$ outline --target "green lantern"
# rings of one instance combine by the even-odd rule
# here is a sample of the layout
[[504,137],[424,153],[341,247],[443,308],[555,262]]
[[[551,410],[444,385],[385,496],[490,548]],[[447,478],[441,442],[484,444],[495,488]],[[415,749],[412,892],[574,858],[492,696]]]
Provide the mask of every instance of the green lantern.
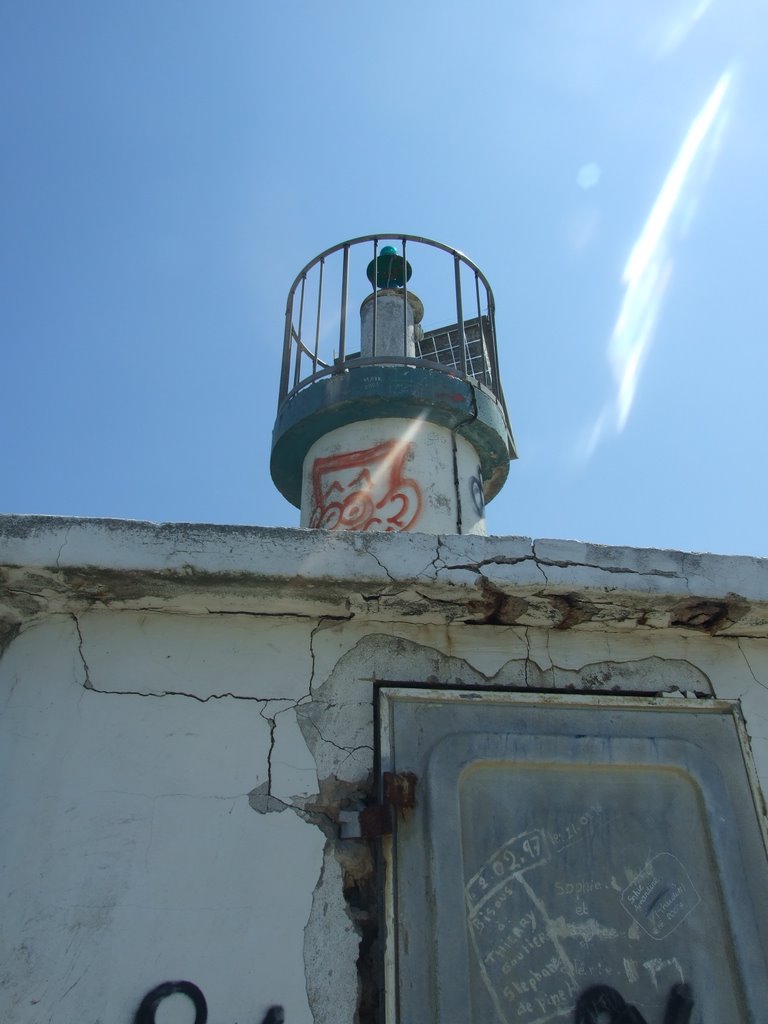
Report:
[[401,256],[393,246],[384,246],[376,260],[370,262],[367,268],[367,276],[372,285],[374,284],[374,262],[375,264],[375,286],[382,289],[393,288],[402,288],[406,281],[410,280],[412,273],[411,265]]

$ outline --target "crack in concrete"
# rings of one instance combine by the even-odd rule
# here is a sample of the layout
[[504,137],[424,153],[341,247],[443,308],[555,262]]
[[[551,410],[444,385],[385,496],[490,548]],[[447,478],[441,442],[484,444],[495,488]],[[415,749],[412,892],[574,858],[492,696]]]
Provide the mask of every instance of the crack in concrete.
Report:
[[552,559],[536,560],[540,569],[542,565],[564,568],[581,568],[592,569],[598,572],[603,572],[620,575],[631,575],[668,578],[685,580],[687,587],[689,582],[686,577],[676,572],[660,570],[644,571],[623,567],[603,565],[599,565],[583,562],[560,561]]
[[444,569],[447,571],[459,569],[471,571],[481,574],[484,567],[490,565],[514,565],[532,561],[532,559],[528,556],[516,558],[514,557],[496,556],[491,558],[485,559],[470,563],[454,563],[452,564],[444,563]]
[[155,691],[111,690],[100,689],[91,684],[85,687],[93,692],[106,695],[123,695],[153,698],[178,697],[190,698],[200,703],[206,703],[212,700],[217,700],[229,698],[237,700],[265,704],[276,698],[251,697],[228,692],[210,694],[204,697],[184,691],[164,690],[160,692]]
[[397,582],[390,572],[387,567],[378,557],[375,552],[368,548],[367,553],[371,555],[371,556],[379,566],[386,574],[389,579],[393,584]]
[[314,648],[315,635],[320,628],[320,620],[317,624],[310,632],[309,641],[310,667],[310,675],[308,685],[308,691],[312,696],[316,669],[316,654]]
[[63,551],[69,540],[69,536],[73,527],[71,526],[66,527],[64,537],[58,550],[55,562],[55,567],[60,568],[60,561]]
[[408,593],[409,588],[404,586],[401,590],[391,591],[388,590],[378,594],[370,594],[370,595],[360,592],[360,596],[363,601],[367,603],[371,603],[377,601],[387,598],[396,598],[405,593]]
[[[439,560],[439,542],[438,545],[438,553],[435,558],[426,563],[421,569],[410,574],[411,579],[420,579],[429,567],[435,568],[437,574],[440,571],[435,564]],[[389,580],[395,584],[403,582],[393,577],[389,570],[373,551],[367,551],[385,572]],[[404,592],[408,591],[409,587],[406,584],[401,590],[395,591],[385,591],[379,596],[386,597],[395,597]]]
[[351,621],[355,616],[355,612],[351,612],[346,616],[324,615],[319,617],[315,626],[310,632],[309,641],[310,667],[310,674],[307,694],[302,697],[298,703],[312,697],[314,686],[316,667],[316,655],[314,647],[315,639],[316,634],[323,629],[327,628],[328,623],[345,622]]
[[76,616],[73,612],[71,616],[74,623],[78,638],[78,652],[83,668],[85,679],[83,686],[87,689],[94,689],[90,676],[89,668],[85,657],[84,648],[84,640],[77,615]]
[[[307,716],[306,720],[315,730],[322,741],[343,753],[348,757],[360,750],[368,750],[373,752],[373,746],[369,744],[362,744],[351,747],[343,746],[328,738],[324,735],[315,721],[311,718]],[[326,704],[326,710],[334,707],[334,703]]]
[[43,594],[10,587],[6,587],[6,593],[15,596],[17,595],[30,597],[40,601],[46,600]]
[[742,646],[740,638],[737,637],[736,640],[738,648],[744,660],[750,674],[757,685],[767,690],[768,690],[768,684],[760,680],[755,674],[747,655]]
[[[441,535],[437,535],[436,542],[435,557],[431,560],[430,565],[436,575],[440,573],[441,569],[445,567],[445,563],[440,553],[441,547],[444,543],[444,539]],[[441,562],[441,566],[438,566],[437,562]]]
[[688,573],[686,569],[686,560],[687,556],[685,552],[683,552],[681,562],[682,574],[681,578],[684,580],[687,592],[690,597],[692,593]]
[[[534,558],[537,566],[545,577],[549,581],[543,569],[544,565],[563,568],[583,568],[620,575],[632,575],[675,579],[684,581],[687,589],[690,594],[690,583],[685,571],[680,572],[656,569],[646,571],[620,566],[601,565],[585,562],[540,558],[537,554],[535,549],[536,541],[534,540],[531,545]],[[685,556],[683,556],[683,568]]]
[[[448,605],[462,609],[462,601],[458,598],[454,599],[450,598],[440,598],[433,595],[425,594],[415,586],[412,592],[429,604],[444,605]],[[408,622],[407,617],[397,621]]]
[[[185,691],[165,690],[161,691],[115,690],[98,688],[93,683],[84,650],[85,643],[77,616],[73,612],[71,615],[78,638],[77,650],[83,669],[85,677],[84,688],[100,694],[113,695],[135,696],[153,698],[176,697],[186,697],[201,703],[228,698],[266,705],[259,713],[262,717],[267,704],[273,702],[288,703],[291,707],[280,709],[275,715],[296,706],[305,699],[305,695],[295,701],[291,698],[264,696],[249,696],[228,691],[201,696]],[[274,717],[265,719],[268,721],[274,721]]]
[[[264,702],[264,707],[259,709],[259,715],[268,723],[270,731],[270,741],[267,756],[267,783],[266,794],[269,799],[280,800],[272,793],[273,765],[272,760],[276,744],[277,722],[277,716],[287,711],[294,710],[309,695],[305,695],[295,701],[291,698],[276,698]],[[267,705],[276,702],[288,704],[287,707],[280,708],[271,715],[267,713]],[[283,804],[283,808],[290,806],[283,801],[279,801]]]
[[456,504],[456,520],[457,534],[462,536],[463,532],[462,506],[459,481],[458,458],[456,435],[456,430],[451,430],[453,479]]
[[538,557],[536,553],[535,546],[535,539],[531,544],[531,548],[534,560],[536,567],[541,573],[544,578],[545,585],[549,586],[549,580],[547,575],[543,568],[542,564]]
[[550,676],[550,683],[553,689],[555,689],[555,671],[556,667],[551,655],[550,644],[550,639],[551,631],[546,629],[545,634],[545,647],[549,664],[547,671]]
[[[246,610],[220,610],[207,608],[205,610],[208,615],[219,616],[242,616],[260,618],[295,618],[315,621],[316,616],[306,613],[293,612],[289,611],[279,612],[252,611]],[[136,609],[139,610],[150,610],[148,609]]]
[[268,723],[270,731],[270,739],[269,748],[267,754],[267,792],[270,797],[272,796],[272,758],[276,741],[276,723],[275,716],[270,716],[266,714],[266,703],[265,706],[259,709],[259,715]]

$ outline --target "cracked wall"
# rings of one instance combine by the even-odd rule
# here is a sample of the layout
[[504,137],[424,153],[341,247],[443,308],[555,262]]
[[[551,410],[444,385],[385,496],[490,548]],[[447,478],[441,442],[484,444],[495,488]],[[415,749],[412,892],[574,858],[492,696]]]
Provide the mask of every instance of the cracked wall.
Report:
[[[339,838],[339,816],[372,800],[374,685],[379,682],[611,693],[668,694],[701,701],[713,696],[741,700],[763,788],[768,784],[768,647],[763,637],[723,635],[745,602],[719,602],[697,585],[688,604],[675,596],[675,624],[638,623],[638,605],[626,600],[628,620],[622,623],[616,594],[544,593],[571,562],[553,541],[539,544],[539,561],[508,543],[501,554],[497,539],[430,539],[431,555],[418,537],[411,544],[415,582],[403,584],[385,546],[365,549],[385,572],[385,578],[319,615],[298,601],[296,614],[237,608],[222,611],[213,592],[188,615],[178,609],[114,610],[85,601],[70,610],[43,614],[29,595],[29,618],[12,624],[0,662],[1,760],[6,786],[0,797],[7,852],[2,933],[8,953],[0,983],[0,1016],[13,1024],[85,1019],[98,1023],[129,1021],[141,996],[159,981],[186,976],[205,990],[213,1021],[255,1020],[275,1003],[285,1006],[288,1024],[337,1024],[373,1020],[378,996],[375,850],[365,841]],[[617,577],[623,573],[585,564],[575,575]],[[470,580],[473,591],[460,601],[452,589]],[[643,578],[647,573],[639,556],[629,575]],[[614,621],[603,621],[610,602]]]
[[[214,651],[204,672],[188,631],[178,622],[162,644],[155,624],[116,615],[113,627],[84,615],[79,636],[72,617],[58,617],[22,633],[1,660],[3,710],[0,755],[4,785],[0,798],[4,853],[0,1018],[13,1024],[85,1020],[106,1024],[129,1023],[141,997],[158,982],[187,976],[203,987],[213,1020],[260,1020],[270,1004],[284,1005],[289,1021],[308,1021],[302,930],[310,914],[324,841],[322,834],[292,815],[257,816],[248,804],[248,792],[267,779],[272,714],[289,702],[253,688],[252,672],[230,652],[241,643],[242,630],[216,624],[207,637]],[[167,661],[179,658],[178,676],[168,672]],[[230,653],[215,652],[219,641]]]

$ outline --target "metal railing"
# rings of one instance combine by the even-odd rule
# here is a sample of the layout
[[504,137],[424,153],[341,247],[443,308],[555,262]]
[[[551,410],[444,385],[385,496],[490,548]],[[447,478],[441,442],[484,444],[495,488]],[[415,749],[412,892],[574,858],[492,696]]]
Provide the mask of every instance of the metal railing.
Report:
[[[407,234],[375,234],[344,241],[315,256],[298,274],[288,293],[278,408],[313,382],[358,366],[391,364],[428,367],[469,381],[489,391],[500,405],[508,422],[499,376],[493,292],[481,270],[461,252],[440,242]],[[380,296],[395,294],[403,296],[402,352],[393,354],[390,347],[385,355],[376,350],[381,331]],[[409,267],[395,288],[381,286],[378,269],[384,242],[389,243],[401,268]],[[360,319],[356,300],[372,302],[372,338],[366,353],[362,352]],[[423,303],[428,319],[448,326],[435,326],[425,331],[413,311]],[[412,263],[414,286],[408,283]]]

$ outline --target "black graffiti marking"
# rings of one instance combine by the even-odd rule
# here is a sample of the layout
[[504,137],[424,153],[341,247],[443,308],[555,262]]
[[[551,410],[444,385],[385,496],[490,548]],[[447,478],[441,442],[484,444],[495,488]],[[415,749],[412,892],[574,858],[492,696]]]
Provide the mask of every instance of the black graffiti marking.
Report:
[[[603,985],[597,985],[585,990],[578,999],[575,1011],[575,1024],[648,1024],[636,1008],[627,1004],[621,995],[613,988]],[[678,983],[672,987],[668,999],[663,1024],[689,1024],[693,1005],[691,987],[686,983]]]
[[285,1017],[283,1007],[281,1006],[273,1006],[269,1008],[261,1024],[284,1024]]
[[[191,1000],[195,1008],[196,1014],[194,1024],[206,1024],[208,1017],[207,1002],[201,990],[193,983],[187,981],[164,982],[153,989],[143,998],[134,1018],[134,1024],[156,1024],[155,1012],[160,1003],[170,996],[176,994],[182,994]],[[283,1006],[274,1005],[269,1008],[261,1024],[284,1024],[285,1018]]]
[[159,1004],[173,994],[183,994],[191,1000],[195,1007],[196,1014],[194,1024],[206,1024],[208,1018],[207,1003],[201,990],[191,982],[185,981],[163,982],[145,995],[135,1015],[134,1024],[156,1024],[155,1012]]
[[480,466],[478,466],[476,475],[470,478],[470,489],[472,501],[476,512],[481,517],[484,513],[485,502],[482,481],[482,471]]
[[689,1024],[690,1019],[694,1004],[692,996],[691,986],[686,983],[677,983],[671,990],[664,1019],[664,1024]]
[[646,1024],[638,1014],[635,1018],[626,1016],[628,1010],[637,1013],[634,1008],[628,1007],[621,995],[614,989],[608,986],[599,985],[591,987],[581,994],[576,1004],[575,1017],[576,1024],[625,1024]]

